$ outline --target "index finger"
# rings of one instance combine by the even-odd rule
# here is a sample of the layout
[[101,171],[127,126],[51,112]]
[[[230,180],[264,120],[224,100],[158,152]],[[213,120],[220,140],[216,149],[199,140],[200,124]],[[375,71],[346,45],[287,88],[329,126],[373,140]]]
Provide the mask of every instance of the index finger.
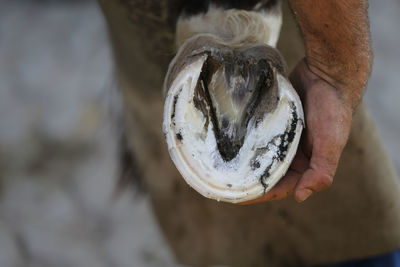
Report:
[[342,102],[336,90],[323,82],[312,85],[319,88],[314,88],[313,97],[307,100],[312,102],[307,115],[308,129],[309,136],[308,141],[311,142],[312,150],[309,168],[305,172],[295,188],[294,196],[297,201],[301,202],[308,198],[312,193],[320,191],[329,187],[332,183],[333,179],[339,160],[341,154],[348,137],[351,121],[351,113]]

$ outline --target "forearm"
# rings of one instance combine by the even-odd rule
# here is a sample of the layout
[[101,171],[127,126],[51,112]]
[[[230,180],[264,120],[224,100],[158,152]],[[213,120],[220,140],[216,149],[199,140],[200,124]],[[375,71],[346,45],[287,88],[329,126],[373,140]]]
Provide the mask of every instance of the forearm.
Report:
[[368,16],[367,9],[369,3],[365,0],[290,0],[290,4],[303,34],[306,46],[306,57],[309,68],[316,74],[341,91],[344,98],[354,108],[360,99],[370,73],[371,69],[372,54],[371,49]]

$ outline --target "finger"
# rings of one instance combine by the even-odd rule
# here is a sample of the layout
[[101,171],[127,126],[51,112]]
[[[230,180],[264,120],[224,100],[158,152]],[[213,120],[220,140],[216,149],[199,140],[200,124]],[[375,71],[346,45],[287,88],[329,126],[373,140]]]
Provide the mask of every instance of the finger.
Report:
[[337,167],[338,162],[341,152],[342,151],[337,148],[341,146],[334,143],[330,143],[329,139],[317,144],[321,142],[314,143],[311,161],[310,162],[310,166],[308,170],[307,169],[298,183],[295,190],[295,199],[299,202],[306,200],[312,193],[320,191],[325,189],[331,185],[333,181],[333,177]]
[[308,113],[309,130],[308,134],[310,137],[306,140],[312,142],[312,151],[309,168],[304,174],[297,185],[295,191],[295,199],[300,202],[308,198],[312,193],[320,191],[329,187],[332,183],[334,174],[336,170],[341,153],[348,137],[351,123],[351,115],[341,101],[336,89],[322,81],[314,84],[309,90],[313,93],[310,97],[310,102],[314,111]]
[[298,172],[294,170],[289,170],[285,176],[266,194],[256,199],[239,203],[237,204],[241,205],[245,205],[263,202],[271,201],[280,200],[292,194],[297,182],[301,177],[301,173]]

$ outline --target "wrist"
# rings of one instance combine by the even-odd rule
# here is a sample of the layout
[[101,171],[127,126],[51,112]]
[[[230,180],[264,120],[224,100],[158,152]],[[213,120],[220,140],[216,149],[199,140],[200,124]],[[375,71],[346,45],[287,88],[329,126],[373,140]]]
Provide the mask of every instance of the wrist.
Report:
[[290,0],[291,7],[302,32],[306,47],[307,64],[314,73],[339,90],[354,108],[358,104],[364,91],[371,69],[372,57],[368,16],[368,0],[346,0],[340,1],[330,0],[318,1],[320,0],[300,1]]
[[326,82],[338,91],[343,101],[350,106],[353,110],[357,107],[361,100],[367,84],[371,71],[371,62],[372,56],[359,57],[355,62],[338,63],[334,66],[329,66],[323,63],[324,61],[317,58],[316,56],[308,55],[305,61],[309,70],[318,77]]

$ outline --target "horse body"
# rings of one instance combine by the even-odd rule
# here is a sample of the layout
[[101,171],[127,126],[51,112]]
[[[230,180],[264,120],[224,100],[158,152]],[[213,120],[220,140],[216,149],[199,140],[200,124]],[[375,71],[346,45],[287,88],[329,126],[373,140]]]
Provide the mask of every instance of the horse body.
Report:
[[[316,264],[358,258],[389,251],[400,247],[400,213],[400,203],[393,201],[400,193],[394,170],[387,159],[373,125],[362,105],[356,113],[351,136],[345,150],[332,188],[311,198],[302,204],[295,203],[292,199],[248,206],[239,206],[208,200],[192,190],[183,180],[170,159],[161,126],[163,113],[162,83],[169,63],[182,42],[200,31],[210,32],[217,28],[211,27],[217,18],[233,8],[255,13],[264,12],[277,8],[278,1],[211,1],[216,10],[222,13],[210,20],[212,24],[204,24],[210,5],[209,1],[157,0],[129,0],[113,1],[99,0],[108,22],[117,68],[118,80],[123,94],[126,147],[131,154],[129,158],[135,162],[127,161],[128,166],[134,164],[137,173],[143,181],[150,197],[156,217],[167,240],[179,261],[186,264],[195,265],[223,264],[243,266],[293,266]],[[288,62],[289,70],[303,54],[303,43],[285,5],[282,32],[278,46]],[[260,38],[264,40],[275,42],[271,34]],[[370,195],[378,195],[379,199],[371,200]],[[369,229],[386,229],[386,231],[373,231]],[[360,240],[369,240],[363,246]],[[378,157],[380,164],[375,164]],[[379,184],[375,183],[379,176]]]

